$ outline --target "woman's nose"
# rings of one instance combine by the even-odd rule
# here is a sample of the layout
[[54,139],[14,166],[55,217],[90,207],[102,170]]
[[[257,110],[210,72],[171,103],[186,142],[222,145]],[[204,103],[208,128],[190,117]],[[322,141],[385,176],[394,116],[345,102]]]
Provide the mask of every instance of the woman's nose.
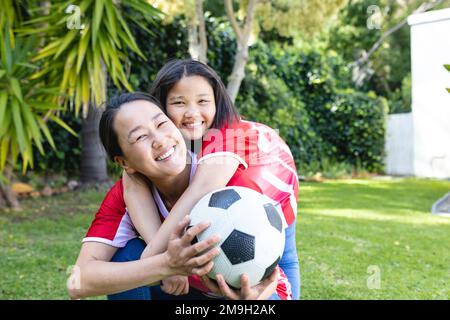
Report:
[[159,134],[155,134],[154,137],[152,144],[152,146],[154,149],[158,149],[164,146],[167,139],[166,135],[162,133],[157,133]]

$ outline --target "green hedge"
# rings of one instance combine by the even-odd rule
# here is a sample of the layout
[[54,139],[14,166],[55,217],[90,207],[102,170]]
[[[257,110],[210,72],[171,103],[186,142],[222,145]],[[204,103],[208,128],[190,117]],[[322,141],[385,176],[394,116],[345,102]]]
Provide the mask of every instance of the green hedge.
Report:
[[289,145],[294,155],[298,167],[306,170],[310,167],[319,169],[330,163],[347,163],[356,168],[376,172],[383,171],[385,123],[387,105],[385,100],[376,96],[373,92],[360,92],[353,89],[349,70],[341,58],[335,52],[323,52],[312,49],[300,49],[292,47],[282,47],[273,42],[269,45],[259,42],[251,50],[250,62],[247,66],[246,75],[237,100],[237,105],[242,113],[253,120],[265,123],[278,130]]

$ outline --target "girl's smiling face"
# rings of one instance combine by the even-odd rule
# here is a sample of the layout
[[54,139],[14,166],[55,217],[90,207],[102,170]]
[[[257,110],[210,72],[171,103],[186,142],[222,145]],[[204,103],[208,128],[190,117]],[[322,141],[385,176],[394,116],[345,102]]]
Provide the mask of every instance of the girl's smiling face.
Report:
[[186,146],[181,134],[170,119],[166,116],[160,108],[148,101],[142,100],[137,100],[122,105],[116,115],[113,125],[115,131],[124,156],[122,157],[117,156],[116,161],[122,164],[128,173],[140,172],[153,181],[157,181],[157,179],[164,179],[170,176],[175,176],[182,172],[186,166]]
[[197,140],[202,138],[213,123],[216,112],[215,98],[213,89],[207,80],[201,76],[194,75],[181,78],[170,90],[167,95],[166,106],[167,114],[181,132],[186,140]]

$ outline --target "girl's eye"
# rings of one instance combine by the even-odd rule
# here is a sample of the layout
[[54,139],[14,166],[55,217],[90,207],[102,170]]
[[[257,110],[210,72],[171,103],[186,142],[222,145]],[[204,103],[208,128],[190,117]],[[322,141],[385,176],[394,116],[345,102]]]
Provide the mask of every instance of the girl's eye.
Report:
[[180,106],[184,104],[182,101],[177,101],[173,103],[171,104],[173,105]]
[[164,122],[159,123],[157,127],[158,128],[165,124],[166,123],[168,122],[166,121],[162,121]]

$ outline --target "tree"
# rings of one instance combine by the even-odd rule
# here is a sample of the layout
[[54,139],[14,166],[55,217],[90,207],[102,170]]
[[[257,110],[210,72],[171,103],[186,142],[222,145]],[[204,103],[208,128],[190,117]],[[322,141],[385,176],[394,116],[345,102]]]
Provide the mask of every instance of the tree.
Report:
[[185,2],[187,19],[188,25],[188,30],[189,52],[191,57],[204,63],[207,63],[207,40],[203,7],[203,0],[186,0]]
[[449,1],[435,0],[424,1],[418,0],[405,1],[395,0],[351,0],[341,11],[337,19],[330,29],[328,40],[328,49],[337,51],[343,56],[352,72],[353,82],[360,90],[367,91],[372,90],[389,100],[389,113],[409,112],[411,107],[411,96],[410,31],[406,23],[408,16],[412,14],[441,8],[448,5]]
[[248,51],[250,43],[250,35],[251,35],[254,18],[255,10],[258,0],[249,0],[247,7],[245,19],[242,26],[240,26],[235,16],[233,7],[232,0],[225,0],[225,7],[227,15],[236,36],[237,48],[232,72],[228,78],[227,91],[232,101],[234,102],[238,93],[241,83],[245,76],[245,69],[248,59]]
[[260,0],[261,2],[257,8],[256,13],[258,24],[263,31],[274,31],[284,38],[290,38],[295,42],[308,40],[322,31],[330,25],[330,21],[332,21],[341,8],[349,1],[347,0],[307,0],[301,1],[279,0]]
[[[77,115],[81,112],[83,119],[81,137],[82,145],[81,168],[81,182],[86,183],[109,181],[106,168],[106,156],[101,146],[98,133],[98,122],[102,112],[101,105],[106,99],[106,88],[108,77],[117,88],[124,88],[129,91],[133,91],[125,72],[125,66],[127,62],[127,49],[135,52],[145,59],[138,47],[128,27],[129,23],[136,23],[143,29],[150,33],[147,26],[153,22],[153,17],[160,12],[143,0],[125,0],[121,1],[105,0],[84,0],[80,2],[79,6],[69,5],[69,2],[60,0],[52,3],[49,14],[35,19],[30,23],[32,27],[24,31],[31,33],[43,33],[48,40],[46,45],[39,53],[34,60],[45,60],[45,71],[40,75],[48,77],[60,83],[59,90],[64,96],[65,105]],[[40,28],[35,26],[43,23],[48,26]]]
[[43,141],[47,140],[51,146],[55,148],[54,142],[47,126],[46,121],[50,119],[70,130],[66,124],[55,116],[53,112],[61,109],[55,102],[57,90],[48,86],[48,83],[36,80],[35,76],[38,66],[29,63],[35,51],[39,40],[35,37],[16,36],[13,27],[19,26],[22,21],[21,12],[23,3],[19,2],[5,1],[0,16],[0,41],[2,45],[0,53],[0,177],[3,173],[3,178],[0,184],[0,206],[7,205],[15,209],[20,207],[16,195],[11,191],[10,184],[17,160],[20,156],[22,160],[22,171],[25,172],[29,166],[33,168],[33,146],[37,147],[40,152],[44,153],[42,145]]
[[[245,69],[248,59],[249,47],[257,36],[260,26],[265,30],[274,30],[284,36],[299,39],[308,37],[327,26],[327,23],[348,0],[314,0],[300,1],[278,0],[223,0],[224,13],[228,18],[236,37],[237,47],[232,71],[227,80],[227,91],[234,102],[245,74]],[[193,59],[199,59],[206,55],[207,48],[205,44],[207,35],[202,31],[204,23],[203,0],[190,0],[184,1],[161,2],[157,4],[162,11],[168,14],[169,20],[174,15],[183,13],[187,19],[189,44],[189,53]],[[223,14],[219,8],[220,0],[206,2],[207,7],[216,13]],[[236,11],[233,5],[239,5]]]
[[376,42],[371,46],[369,50],[365,51],[365,49],[362,54],[352,65],[360,68],[366,63],[368,62],[370,57],[372,56],[374,52],[380,48],[384,41],[392,34],[400,29],[407,24],[407,17],[411,14],[416,14],[428,11],[442,4],[443,0],[430,0],[430,1],[422,3],[414,10],[411,13],[407,12],[405,17],[404,15],[401,20],[384,32]]

